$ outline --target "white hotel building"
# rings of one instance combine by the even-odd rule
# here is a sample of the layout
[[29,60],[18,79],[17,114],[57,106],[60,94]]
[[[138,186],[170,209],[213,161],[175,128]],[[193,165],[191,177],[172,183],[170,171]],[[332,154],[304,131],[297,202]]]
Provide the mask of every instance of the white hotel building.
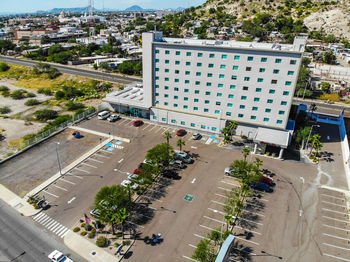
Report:
[[120,104],[126,109],[148,118],[153,121],[207,132],[218,133],[230,121],[237,121],[239,125],[236,131],[236,135],[244,135],[256,141],[275,145],[282,148],[286,148],[290,142],[291,133],[288,126],[288,118],[303,53],[306,42],[305,38],[295,37],[293,45],[247,42],[206,40],[163,38],[161,32],[150,32],[142,34],[143,48],[143,89],[132,87],[127,88],[123,91],[108,95],[104,101],[109,102],[117,111]]

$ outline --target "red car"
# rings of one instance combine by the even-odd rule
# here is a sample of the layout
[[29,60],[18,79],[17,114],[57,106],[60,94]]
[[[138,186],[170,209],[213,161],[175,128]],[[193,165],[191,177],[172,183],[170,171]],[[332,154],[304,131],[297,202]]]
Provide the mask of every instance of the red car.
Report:
[[178,136],[182,136],[186,135],[187,132],[185,131],[187,130],[181,129],[177,131],[176,135]]
[[138,120],[134,122],[133,125],[133,126],[137,127],[142,125],[143,123],[143,121],[139,120]]
[[267,184],[267,185],[274,186],[275,184],[272,178],[268,176],[264,175],[263,175],[260,180],[260,182]]
[[138,168],[134,170],[133,173],[133,174],[140,175],[140,172],[141,174],[144,170],[142,168]]

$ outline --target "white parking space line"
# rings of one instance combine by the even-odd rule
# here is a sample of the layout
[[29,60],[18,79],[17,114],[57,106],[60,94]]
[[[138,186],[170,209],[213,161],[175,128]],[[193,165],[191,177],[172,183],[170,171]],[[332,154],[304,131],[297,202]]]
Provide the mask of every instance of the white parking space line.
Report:
[[69,175],[71,177],[75,177],[82,180],[83,178],[83,177],[71,174],[70,172]]
[[144,204],[138,203],[138,204],[151,209],[156,210],[157,210],[157,209],[150,206]]
[[225,204],[214,200],[211,200],[209,201],[220,205],[225,206]]
[[[235,238],[239,239],[243,241],[257,245],[261,245],[258,243],[253,241],[247,240],[246,239],[235,236]],[[203,225],[202,225],[199,225],[199,226],[207,229],[210,230],[220,232],[218,231],[217,230]]]
[[65,182],[70,184],[74,185],[76,184],[72,182],[63,178],[61,178],[59,179]]
[[162,133],[163,134],[171,128],[169,127],[165,129]]
[[56,195],[49,192],[45,190],[42,191],[45,192],[45,193],[54,197],[58,198],[60,197]]
[[330,202],[326,201],[320,201],[323,203],[337,206],[344,208],[348,208],[344,205],[342,205]]
[[68,190],[62,187],[56,185],[52,185],[55,187],[67,192]]
[[347,215],[347,213],[333,210],[325,208],[322,208],[323,212],[324,211],[330,212],[343,215]]
[[148,125],[145,125],[147,126],[141,129],[144,130],[151,126],[149,123]]
[[324,218],[336,221],[341,222],[348,224],[349,222],[350,221],[342,220],[338,219],[326,216],[321,216]]
[[90,172],[76,167],[76,168],[73,169],[76,170],[87,173],[88,174],[90,174]]
[[197,262],[197,260],[195,260],[189,257],[183,255],[182,257],[188,259],[188,260]]
[[333,235],[325,233],[322,234],[324,235],[335,238],[347,241],[350,241],[350,239],[349,238],[345,238]]
[[[235,227],[246,231],[251,232],[255,234],[261,235],[261,233],[254,231],[244,228],[241,227],[236,225]],[[207,216],[203,216],[204,218],[217,222],[223,224],[227,224],[223,221],[221,221],[217,219],[211,218]]]
[[350,260],[345,258],[340,257],[325,253],[323,253],[323,255],[334,258],[339,260],[344,261],[350,262]]
[[223,183],[236,187],[240,187],[238,185],[231,183],[221,180],[220,182]]
[[350,232],[350,230],[348,229],[341,228],[329,225],[325,224],[322,224],[323,226],[335,229],[347,232]]
[[153,200],[154,201],[156,201],[161,203],[164,201],[157,199],[144,195],[140,196],[143,197]]
[[324,245],[336,248],[348,251],[350,251],[350,248],[346,248],[334,245],[326,243],[321,243]]
[[[263,224],[255,221],[250,220],[243,218],[239,218],[237,219],[246,221],[263,226]],[[207,209],[210,210],[216,213],[221,213],[219,214],[225,215],[225,213],[221,211],[215,209],[209,208]]]
[[196,245],[188,244],[189,246],[195,248],[196,249],[198,247],[194,246]]
[[80,164],[84,165],[94,168],[98,169],[97,168],[97,167],[83,162]]
[[221,187],[216,187],[219,189],[224,190],[230,192],[231,190]]
[[324,196],[336,199],[343,201],[346,199],[342,198],[341,198],[329,195],[325,194],[322,193],[321,196]]
[[225,198],[229,198],[228,197],[220,194],[215,193],[215,195]]
[[158,131],[163,130],[163,127],[161,126],[160,125],[159,129],[156,130],[155,133],[158,133]]
[[110,157],[105,156],[97,153],[95,153],[94,156],[96,155],[97,156],[109,159]]
[[103,149],[100,149],[100,151],[111,154],[112,154],[114,153]]
[[210,240],[210,239],[197,234],[194,234],[194,236],[195,236],[202,239],[206,239]]
[[103,161],[97,160],[93,158],[89,158],[89,160],[92,160],[99,163],[105,163]]
[[157,125],[153,125],[153,127],[149,130],[147,131],[152,131],[153,129],[157,127]]

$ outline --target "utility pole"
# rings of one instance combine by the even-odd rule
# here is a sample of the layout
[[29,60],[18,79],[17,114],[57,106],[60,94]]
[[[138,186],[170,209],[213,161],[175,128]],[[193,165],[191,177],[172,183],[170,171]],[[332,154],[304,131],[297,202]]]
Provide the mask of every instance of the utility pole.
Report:
[[56,152],[58,163],[60,175],[62,176],[62,173],[60,160],[58,152],[58,145],[61,143],[57,142],[56,143]]

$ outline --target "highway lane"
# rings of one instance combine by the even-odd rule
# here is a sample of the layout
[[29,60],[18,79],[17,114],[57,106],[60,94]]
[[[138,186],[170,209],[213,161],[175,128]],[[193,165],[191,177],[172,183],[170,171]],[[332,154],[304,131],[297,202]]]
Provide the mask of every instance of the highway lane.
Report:
[[33,224],[30,218],[23,217],[16,211],[0,199],[0,262],[7,262],[11,261],[22,262],[48,262],[48,255],[55,249],[59,250],[67,254],[71,254],[71,257],[75,262],[86,261],[74,253],[64,246],[64,244],[59,242]]
[[[54,64],[55,65],[50,64],[59,70],[63,73],[71,74],[76,75],[80,75],[80,76],[92,78],[100,80],[113,82],[127,84],[137,81],[141,83],[142,79],[136,79],[129,77],[109,74],[109,73],[98,72],[77,68],[76,68],[69,66]],[[0,56],[0,61],[20,65],[32,67],[38,64],[40,62],[29,60],[27,60],[10,57]]]

